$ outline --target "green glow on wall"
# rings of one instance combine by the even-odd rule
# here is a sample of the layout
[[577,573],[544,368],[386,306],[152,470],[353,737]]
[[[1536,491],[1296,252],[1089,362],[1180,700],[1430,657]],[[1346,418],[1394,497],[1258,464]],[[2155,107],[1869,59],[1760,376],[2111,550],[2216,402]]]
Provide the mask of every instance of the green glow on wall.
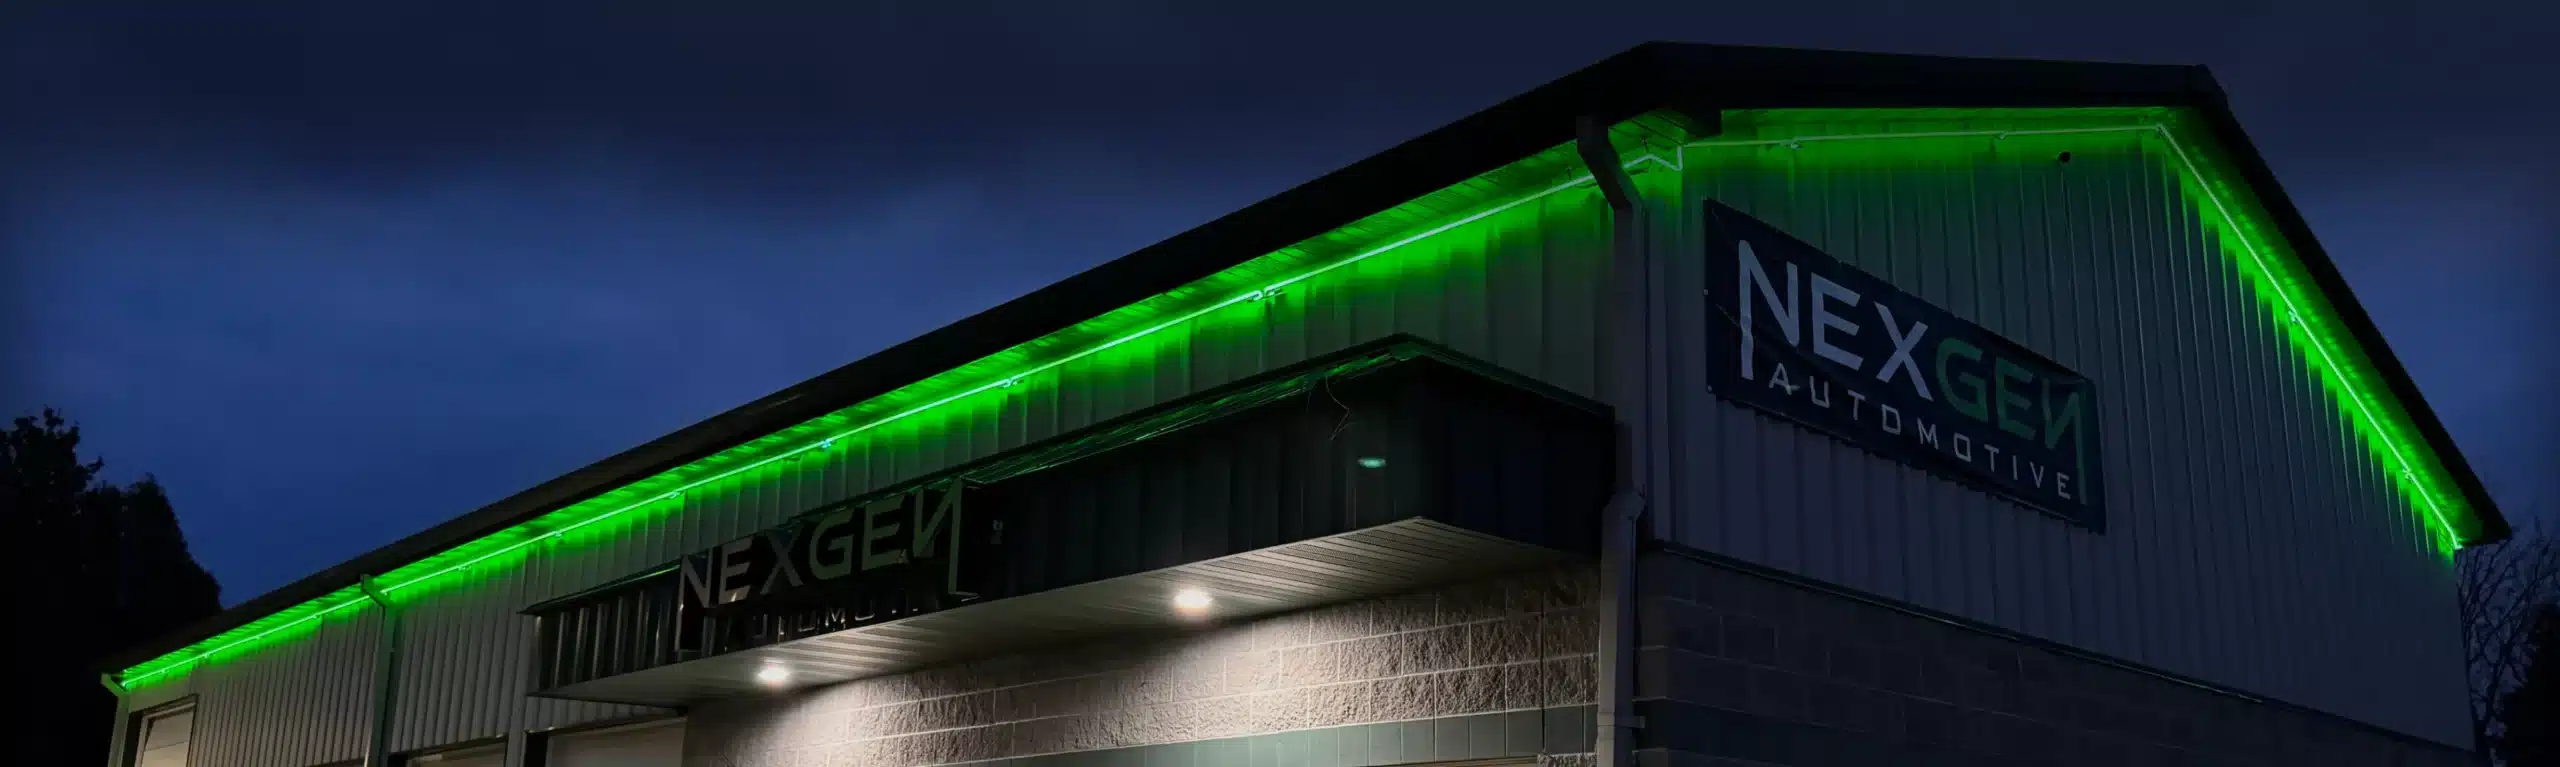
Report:
[[[723,485],[759,481],[759,474],[785,472],[799,457],[846,448],[851,437],[898,439],[938,428],[926,415],[971,402],[1000,403],[991,395],[1024,383],[1025,379],[1080,362],[1109,364],[1120,355],[1154,356],[1145,342],[1169,330],[1210,322],[1229,310],[1276,300],[1312,280],[1515,210],[1535,210],[1535,203],[1591,184],[1581,167],[1568,146],[1551,150],[1358,222],[1344,230],[1401,231],[1383,243],[1328,257],[1305,245],[1265,256],[1206,279],[842,410],[450,549],[378,576],[388,595],[405,602],[432,591],[499,574],[545,544],[569,544],[673,513],[690,495],[718,493]],[[151,684],[208,663],[235,657],[315,632],[330,617],[363,609],[372,604],[358,589],[350,587],[280,611],[122,671],[119,678],[129,687]],[[1629,161],[1630,166],[1663,160],[1648,156]],[[1397,222],[1438,219],[1419,228]]]
[[[1104,364],[1154,355],[1153,344],[1185,342],[1175,336],[1212,334],[1221,323],[1257,324],[1260,314],[1239,308],[1266,305],[1323,276],[1571,191],[1592,193],[1569,145],[1531,156],[1317,238],[841,410],[449,549],[376,576],[390,596],[404,600],[502,575],[537,550],[585,543],[672,515],[691,500],[788,478],[801,458],[853,448],[851,437],[908,442],[941,430],[955,408],[1002,406],[1005,391],[1069,364]],[[2143,135],[2180,164],[2191,203],[2216,213],[2217,229],[2261,300],[2282,313],[2288,334],[2385,465],[2399,468],[2401,488],[2429,515],[2448,549],[2459,540],[2449,520],[2470,513],[2446,472],[2294,259],[2188,118],[2168,110],[1940,110],[1760,112],[1768,127],[1796,134],[1755,138],[1738,128],[1730,138],[1685,144],[1671,154],[1626,154],[1627,169],[1682,169],[1693,152],[1735,148],[1777,149],[1819,143],[1844,151],[1824,154],[1859,161],[1907,161],[1916,152],[1983,153],[1983,143],[2108,132]],[[371,602],[351,587],[296,605],[124,670],[119,677],[128,688],[169,681],[190,670],[310,634],[332,616],[353,615]],[[1906,126],[2016,120],[2017,126],[1978,130],[1913,130]],[[1669,180],[1638,174],[1637,183],[1649,194],[1657,194]],[[1829,132],[1820,126],[1875,125],[1878,131]],[[1447,249],[1416,248],[1420,258],[1447,258]]]
[[2467,542],[2457,531],[2453,519],[2477,519],[2451,473],[2421,435],[2416,421],[2389,391],[2387,384],[2322,292],[2258,206],[2254,195],[2218,155],[2204,128],[2183,115],[2173,115],[2158,125],[2155,134],[2186,172],[2179,178],[2189,195],[2214,211],[2224,252],[2242,254],[2241,265],[2257,294],[2278,312],[2275,318],[2343,409],[2383,466],[2396,470],[2394,479],[2414,506],[2427,513],[2447,553]]
[[2070,110],[1777,110],[1743,113],[1728,122],[1728,137],[1685,144],[1675,153],[1675,163],[1683,168],[1702,153],[1724,151],[1716,161],[1752,161],[1729,153],[1824,149],[1785,161],[1813,160],[1863,165],[1945,156],[1974,161],[2049,161],[2055,152],[2097,135],[2122,135],[2163,160],[2174,172],[2187,204],[2196,209],[2234,266],[2380,464],[2391,473],[2407,501],[2425,521],[2440,551],[2448,553],[2467,543],[2455,521],[2478,521],[2445,463],[2423,439],[2413,417],[2392,394],[2339,315],[2224,156],[2198,118],[2185,110],[2161,108]]

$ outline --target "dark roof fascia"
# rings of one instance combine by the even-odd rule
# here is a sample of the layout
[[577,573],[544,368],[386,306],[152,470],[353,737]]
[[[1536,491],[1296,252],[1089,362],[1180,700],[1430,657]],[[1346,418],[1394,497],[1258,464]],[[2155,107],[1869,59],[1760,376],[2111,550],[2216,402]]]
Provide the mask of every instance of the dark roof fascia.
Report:
[[1203,278],[1572,140],[1575,120],[1589,115],[1611,124],[1667,107],[1695,114],[1705,110],[1801,108],[2044,108],[2122,106],[2186,106],[2205,113],[2238,166],[2375,362],[2500,538],[2507,526],[2363,311],[2354,304],[2337,272],[2232,117],[2219,87],[2201,67],[1965,58],[1648,42],[1217,220],[341,563],[102,661],[113,672],[419,559],[846,407]]
[[1551,115],[1591,113],[1613,123],[1647,112],[1652,88],[1642,48],[1616,57],[1201,226],[954,323],[313,574],[162,637],[112,654],[101,662],[113,672],[352,585],[363,575],[380,573],[851,405],[1223,271],[1570,140],[1573,120]]

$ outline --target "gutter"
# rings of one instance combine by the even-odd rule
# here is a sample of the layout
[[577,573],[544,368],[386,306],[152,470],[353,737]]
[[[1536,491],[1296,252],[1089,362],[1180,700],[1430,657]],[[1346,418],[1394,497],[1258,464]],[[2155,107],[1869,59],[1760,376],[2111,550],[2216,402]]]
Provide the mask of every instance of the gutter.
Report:
[[363,576],[358,583],[364,594],[382,610],[378,633],[379,641],[366,754],[362,767],[389,767],[391,755],[388,748],[392,725],[399,668],[398,657],[402,631],[401,612],[371,576]]
[[108,767],[118,767],[126,762],[130,748],[128,741],[132,736],[129,728],[132,715],[130,695],[131,690],[119,683],[112,673],[101,673],[98,680],[116,699],[114,724],[111,729],[112,738],[108,752]]
[[1648,394],[1649,314],[1646,300],[1650,270],[1645,209],[1609,138],[1608,123],[1587,115],[1576,120],[1576,149],[1611,208],[1613,233],[1610,278],[1611,308],[1603,323],[1605,396],[1614,411],[1614,491],[1601,516],[1601,605],[1604,617],[1598,629],[1595,752],[1598,767],[1632,767],[1635,732],[1644,724],[1633,712],[1636,623],[1636,558],[1647,499],[1644,428],[1649,422]]

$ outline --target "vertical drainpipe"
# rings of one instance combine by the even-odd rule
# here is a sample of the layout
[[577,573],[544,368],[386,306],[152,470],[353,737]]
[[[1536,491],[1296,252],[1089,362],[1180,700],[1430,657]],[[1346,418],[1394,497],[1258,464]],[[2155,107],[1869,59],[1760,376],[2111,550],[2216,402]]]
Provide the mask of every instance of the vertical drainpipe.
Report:
[[1589,116],[1576,121],[1576,149],[1611,208],[1613,229],[1609,312],[1603,319],[1603,344],[1606,396],[1615,414],[1613,494],[1601,516],[1601,619],[1599,635],[1595,751],[1599,767],[1630,767],[1635,733],[1644,723],[1632,712],[1636,630],[1636,548],[1647,503],[1644,440],[1648,416],[1647,361],[1649,355],[1647,281],[1650,270],[1645,209],[1610,139],[1607,124]]
[[117,767],[125,762],[131,717],[129,689],[119,683],[113,674],[102,672],[99,677],[100,682],[116,698],[115,719],[111,731],[111,741],[108,757],[108,767]]
[[362,576],[358,585],[365,595],[381,610],[382,616],[378,634],[377,662],[365,767],[390,767],[390,754],[388,750],[399,666],[398,659],[402,621],[400,612],[371,576]]

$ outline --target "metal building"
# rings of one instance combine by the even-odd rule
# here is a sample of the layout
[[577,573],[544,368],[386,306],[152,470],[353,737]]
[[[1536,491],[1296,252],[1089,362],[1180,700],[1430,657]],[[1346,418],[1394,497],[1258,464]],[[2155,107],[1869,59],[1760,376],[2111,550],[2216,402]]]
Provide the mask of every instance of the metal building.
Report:
[[2472,758],[2450,552],[2506,536],[2506,525],[2200,69],[1652,44],[1624,53],[1225,218],[316,574],[116,660],[107,681],[121,696],[115,765],[1084,765],[1717,764],[2467,764]]

